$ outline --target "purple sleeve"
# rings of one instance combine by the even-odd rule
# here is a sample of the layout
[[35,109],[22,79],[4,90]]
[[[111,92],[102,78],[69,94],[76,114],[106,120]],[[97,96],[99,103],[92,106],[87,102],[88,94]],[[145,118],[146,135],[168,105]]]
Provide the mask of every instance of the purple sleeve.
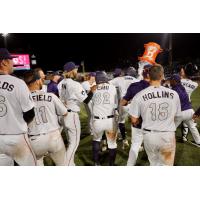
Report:
[[54,93],[57,97],[58,95],[58,89],[56,85],[52,84],[50,84],[49,86],[48,84],[47,91],[48,92]]
[[126,95],[122,98],[125,99],[127,101],[133,100],[131,99],[134,97],[136,93],[135,90],[136,92],[136,87],[132,85],[131,84],[127,90]]

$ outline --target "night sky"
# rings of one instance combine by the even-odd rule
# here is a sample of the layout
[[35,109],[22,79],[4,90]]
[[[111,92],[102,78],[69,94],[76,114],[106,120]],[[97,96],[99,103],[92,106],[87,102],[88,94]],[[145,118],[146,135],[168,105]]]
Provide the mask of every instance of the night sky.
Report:
[[[38,65],[45,70],[56,70],[61,69],[66,62],[73,61],[78,65],[83,59],[85,63],[86,71],[93,71],[101,69],[110,71],[112,69],[117,66],[124,67],[130,64],[135,64],[137,61],[137,57],[142,55],[144,51],[144,44],[150,42],[158,42],[165,51],[159,55],[157,61],[165,65],[168,65],[168,52],[169,34],[149,34],[145,33],[119,34],[114,33],[112,34],[69,34],[65,33],[53,34],[48,33],[38,34],[13,34],[8,35],[7,42],[7,47],[11,53],[27,53],[36,55]],[[200,46],[200,34],[173,34],[173,60],[176,61],[186,62],[200,58],[200,51],[198,50]],[[3,39],[1,36],[0,41],[0,46],[4,47]]]

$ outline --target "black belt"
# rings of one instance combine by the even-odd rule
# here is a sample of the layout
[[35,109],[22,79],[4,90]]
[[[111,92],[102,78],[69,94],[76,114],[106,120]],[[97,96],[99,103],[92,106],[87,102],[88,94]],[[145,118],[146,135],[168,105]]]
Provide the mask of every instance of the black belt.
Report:
[[109,115],[111,116],[102,117],[94,116],[95,119],[105,119],[114,118],[114,115]]
[[143,128],[145,129],[142,130],[146,131],[151,132],[151,130]]
[[70,109],[67,109],[68,112],[72,112],[77,113],[77,112]]
[[[154,130],[154,132],[174,132],[172,131],[159,131],[155,130],[157,131]],[[145,129],[146,128],[142,129],[145,131],[151,132],[153,130]]]
[[28,134],[28,137],[40,136],[41,135],[46,135],[48,133],[43,133],[39,134],[33,135]]

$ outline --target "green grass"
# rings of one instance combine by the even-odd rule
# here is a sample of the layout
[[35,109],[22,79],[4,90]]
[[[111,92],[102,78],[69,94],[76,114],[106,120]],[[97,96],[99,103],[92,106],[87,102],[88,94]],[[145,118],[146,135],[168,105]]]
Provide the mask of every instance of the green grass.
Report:
[[[75,161],[76,165],[81,166],[91,166],[93,165],[92,156],[92,136],[90,136],[87,132],[87,116],[85,111],[84,106],[82,106],[80,116],[82,130],[81,131],[82,134],[80,144],[76,153],[75,157]],[[200,166],[200,148],[194,146],[188,143],[184,143],[180,141],[180,129],[178,129],[176,134],[177,138],[176,150],[175,161],[175,165],[178,166]],[[118,141],[118,147],[117,151],[116,164],[119,166],[125,166],[127,162],[129,150],[130,149],[122,150],[122,143]],[[192,100],[193,108],[196,109],[200,106],[200,88],[198,88],[193,94],[192,96]],[[146,153],[144,152],[140,152],[139,155],[136,166],[144,166],[149,165],[149,164]],[[101,154],[101,165],[105,165],[104,166],[108,165],[108,152],[104,152],[102,153]],[[129,122],[126,122],[128,140],[130,141],[130,134],[131,136],[130,126]],[[52,165],[52,163],[49,159],[45,161],[46,165]],[[190,141],[191,140],[192,140],[191,134],[189,133],[188,137]],[[198,124],[197,126],[199,130],[200,124],[200,120],[198,120]],[[64,140],[66,143],[66,139],[64,136]]]

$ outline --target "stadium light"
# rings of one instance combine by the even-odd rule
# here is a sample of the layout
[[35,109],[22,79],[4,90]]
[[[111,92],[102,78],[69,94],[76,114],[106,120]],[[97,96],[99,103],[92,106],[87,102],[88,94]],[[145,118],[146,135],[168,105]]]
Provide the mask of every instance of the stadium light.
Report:
[[3,38],[4,37],[6,37],[10,34],[8,33],[2,33]]
[[7,47],[7,38],[9,34],[10,33],[2,33],[2,35],[4,39],[4,45],[6,49]]

